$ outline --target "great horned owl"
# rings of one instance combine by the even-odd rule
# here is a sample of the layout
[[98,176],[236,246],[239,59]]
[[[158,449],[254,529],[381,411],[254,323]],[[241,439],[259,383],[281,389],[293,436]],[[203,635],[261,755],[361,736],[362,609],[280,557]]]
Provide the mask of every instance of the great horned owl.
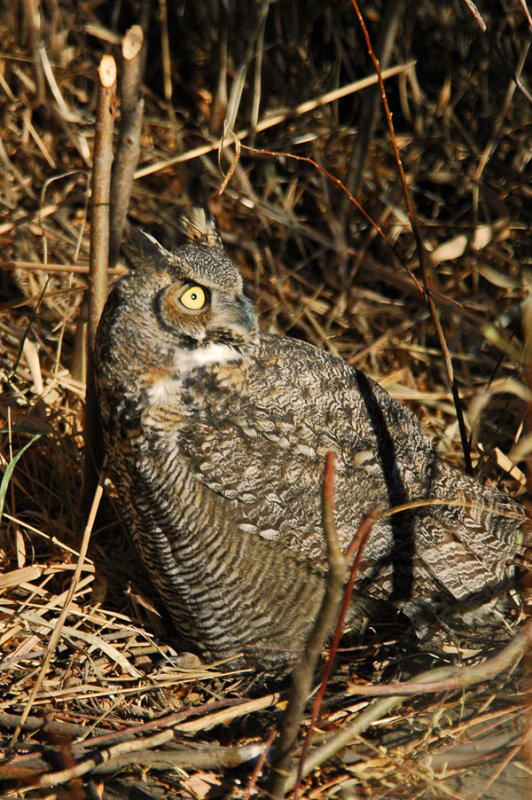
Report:
[[363,516],[376,507],[393,507],[411,500],[443,500],[449,503],[426,505],[377,521],[366,546],[350,614],[350,624],[362,628],[375,604],[387,600],[406,613],[421,631],[435,618],[473,614],[485,621],[495,612],[493,598],[508,591],[523,513],[510,498],[490,490],[443,465],[414,415],[363,373],[334,356],[296,339],[259,332],[255,309],[244,293],[240,272],[224,252],[216,227],[198,210],[186,226],[188,242],[171,253],[148,234],[132,229],[124,249],[131,271],[113,288],[100,321],[95,352],[96,380],[111,477],[132,539],[180,635],[208,660],[241,655],[234,663],[286,669],[299,657],[322,599],[327,562],[322,522],[322,478],[326,451],[337,453],[336,523],[342,547],[347,548]]

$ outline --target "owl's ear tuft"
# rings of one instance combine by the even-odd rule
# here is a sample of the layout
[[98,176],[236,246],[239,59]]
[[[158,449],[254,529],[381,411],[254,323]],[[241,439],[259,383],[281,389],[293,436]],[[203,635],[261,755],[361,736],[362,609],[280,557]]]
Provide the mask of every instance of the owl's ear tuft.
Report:
[[208,212],[205,208],[197,206],[191,209],[187,214],[182,216],[179,221],[179,226],[181,231],[188,241],[194,243],[201,243],[211,247],[222,247],[222,241],[215,219]]
[[121,249],[129,266],[134,269],[139,268],[145,269],[150,264],[156,267],[161,263],[167,263],[173,256],[152,235],[127,223]]

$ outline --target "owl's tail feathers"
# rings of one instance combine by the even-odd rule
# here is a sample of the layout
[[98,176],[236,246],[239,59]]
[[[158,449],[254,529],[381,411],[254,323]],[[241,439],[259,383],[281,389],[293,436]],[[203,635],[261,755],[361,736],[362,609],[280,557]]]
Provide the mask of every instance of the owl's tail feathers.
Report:
[[523,508],[507,495],[480,484],[471,478],[455,472],[446,465],[441,464],[437,475],[431,487],[431,497],[442,503],[439,514],[446,532],[445,538],[452,543],[461,545],[473,560],[478,560],[483,563],[485,568],[497,576],[506,572],[509,565],[514,564],[524,549],[525,540],[526,514]]
[[418,549],[418,555],[432,580],[450,600],[449,616],[460,621],[466,628],[499,625],[511,607],[519,607],[519,597],[515,589],[519,570],[523,568],[527,519],[525,512],[518,504],[506,495],[483,486],[442,464],[431,488],[430,498],[440,503],[429,507],[430,512],[425,521],[425,547]]

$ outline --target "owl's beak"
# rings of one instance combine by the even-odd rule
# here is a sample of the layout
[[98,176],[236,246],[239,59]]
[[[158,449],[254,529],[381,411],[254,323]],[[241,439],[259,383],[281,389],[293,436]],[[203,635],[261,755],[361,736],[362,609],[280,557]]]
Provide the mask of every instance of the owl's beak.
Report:
[[256,329],[257,319],[255,309],[251,303],[245,296],[241,296],[238,300],[237,313],[237,324],[241,325],[247,332],[251,332]]
[[206,332],[206,339],[211,342],[215,340],[235,344],[242,344],[250,342],[258,330],[256,313],[250,301],[242,294],[233,295],[213,293],[212,314]]
[[226,306],[222,314],[216,316],[214,322],[214,326],[220,330],[230,331],[230,337],[236,342],[247,342],[257,330],[257,320],[255,311],[248,299],[242,295],[234,297],[230,309]]

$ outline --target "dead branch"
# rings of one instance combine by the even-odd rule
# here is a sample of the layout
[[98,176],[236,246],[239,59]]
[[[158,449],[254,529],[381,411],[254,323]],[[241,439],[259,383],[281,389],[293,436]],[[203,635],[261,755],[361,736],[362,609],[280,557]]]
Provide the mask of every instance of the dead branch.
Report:
[[116,65],[113,57],[107,55],[102,57],[98,72],[99,76],[99,87],[95,134],[92,181],[91,215],[90,271],[89,278],[89,347],[93,349],[99,319],[107,297],[107,273],[109,258],[109,224],[110,178],[113,159],[113,129],[116,110]]
[[34,105],[38,107],[44,102],[45,96],[45,83],[43,70],[39,54],[39,49],[41,33],[41,15],[38,2],[35,0],[24,0],[23,2],[25,21],[32,58],[32,65],[35,83],[35,92]]
[[358,529],[345,554],[344,563],[348,564],[351,558],[355,555],[347,584],[343,593],[342,603],[329,653],[319,688],[313,705],[311,718],[304,741],[298,765],[297,780],[294,793],[294,800],[298,800],[299,794],[299,786],[302,776],[304,762],[311,744],[313,733],[320,711],[328,681],[332,672],[334,661],[344,628],[346,616],[350,605],[355,581],[360,565],[363,553],[374,523],[380,514],[376,510],[362,519]]
[[[58,264],[52,263],[42,264],[37,262],[33,262],[17,260],[0,260],[0,269],[7,269],[14,270],[18,269],[31,270],[40,270],[45,272],[66,273],[88,275],[90,270],[89,265],[79,264]],[[125,274],[126,270],[122,267],[116,267],[108,269],[108,275],[113,276]]]
[[[377,83],[378,79],[375,75],[371,75],[333,91],[328,92],[313,100],[302,103],[295,108],[280,108],[264,117],[256,126],[243,129],[234,134],[235,138],[241,141],[247,137],[263,131],[280,124],[291,118],[308,112]],[[141,178],[168,168],[176,164],[188,161],[217,150],[219,146],[219,139],[197,147],[162,161],[138,169],[135,174],[136,179]],[[382,75],[385,80],[400,74],[410,69],[414,62],[410,61],[404,64],[395,66],[383,71]]]
[[[367,90],[363,96],[360,109],[359,124],[359,135],[355,137],[348,170],[346,184],[351,194],[357,194],[361,181],[369,147],[373,139],[378,119],[379,101],[379,94],[378,85]],[[381,69],[387,66],[390,60],[400,21],[404,11],[405,0],[393,0],[384,7],[383,18],[379,30],[379,37],[376,48]],[[348,208],[347,197],[344,197],[341,206],[342,213],[345,217]]]
[[[67,783],[86,775],[98,776],[112,774],[131,766],[160,771],[182,769],[208,770],[233,768],[256,758],[261,754],[263,744],[248,744],[231,747],[213,746],[205,746],[189,748],[180,746],[170,749],[155,750],[172,740],[172,730],[153,735],[150,739],[135,740],[100,751],[94,756],[79,762],[66,769],[50,772],[44,772],[48,766],[48,762],[41,758],[24,759],[22,764],[18,765],[16,761],[0,768],[0,779],[8,780],[21,779],[27,784],[12,794],[8,792],[2,797],[21,797],[21,792],[36,788],[49,788]],[[78,749],[75,745],[72,749],[74,756]]]
[[113,129],[116,110],[116,66],[113,56],[102,56],[99,68],[99,88],[96,121],[92,179],[91,212],[90,262],[88,300],[87,372],[84,429],[85,455],[82,508],[86,508],[93,493],[103,456],[103,440],[99,419],[94,382],[93,353],[98,323],[107,298],[109,255],[109,223],[110,179],[113,156]]
[[140,152],[140,140],[143,116],[144,101],[140,96],[140,90],[142,77],[144,36],[142,29],[139,25],[134,25],[127,31],[122,44],[123,69],[120,84],[121,104],[121,116],[118,146],[112,174],[110,201],[110,229],[109,264],[114,266],[117,261],[126,220],[135,172]]
[[274,693],[251,700],[230,707],[199,718],[190,722],[186,722],[175,727],[178,731],[188,733],[209,730],[220,724],[226,725],[233,720],[253,712],[273,706],[280,698],[279,693]]
[[304,710],[310,691],[314,674],[321,651],[337,617],[345,575],[345,560],[338,540],[334,518],[334,483],[336,463],[336,456],[329,451],[326,456],[323,491],[323,525],[327,546],[328,572],[324,596],[302,658],[293,671],[291,691],[286,711],[280,726],[280,735],[272,757],[272,771],[268,789],[271,794],[280,797],[284,796],[287,773],[298,734]]
[[[442,692],[463,689],[468,686],[489,680],[512,666],[517,664],[532,643],[532,622],[527,622],[516,636],[498,653],[480,664],[450,668],[455,671],[444,679],[431,681],[427,678],[423,679],[423,683],[421,687],[417,678],[409,682],[400,682],[387,684],[358,685],[353,694],[365,696],[385,696],[398,695],[409,696],[437,692]],[[427,677],[431,673],[424,673]]]

